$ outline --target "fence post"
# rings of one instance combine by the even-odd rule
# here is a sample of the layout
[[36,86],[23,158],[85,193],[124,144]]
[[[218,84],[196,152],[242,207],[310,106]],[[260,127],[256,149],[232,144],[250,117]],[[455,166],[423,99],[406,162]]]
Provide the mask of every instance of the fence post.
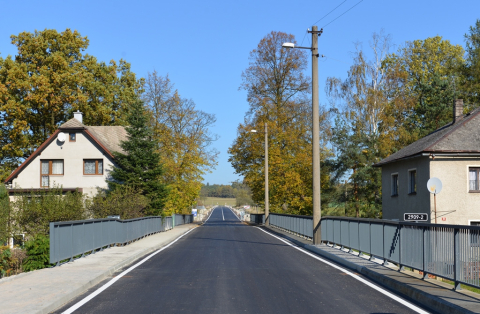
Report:
[[426,227],[424,227],[422,228],[423,232],[422,234],[423,240],[423,246],[422,255],[423,253],[422,261],[423,279],[427,279],[428,278],[428,274],[426,270],[426,260],[425,262],[426,256],[426,244],[425,237]]
[[454,272],[454,290],[462,290],[461,285],[459,281],[458,280],[459,271],[460,267],[459,262],[459,230],[458,228],[454,228],[454,266],[453,264]]
[[401,244],[402,232],[402,225],[400,224],[398,224],[398,228],[399,242],[398,240],[399,248],[399,267],[398,271],[402,271],[403,270],[402,261],[402,248]]

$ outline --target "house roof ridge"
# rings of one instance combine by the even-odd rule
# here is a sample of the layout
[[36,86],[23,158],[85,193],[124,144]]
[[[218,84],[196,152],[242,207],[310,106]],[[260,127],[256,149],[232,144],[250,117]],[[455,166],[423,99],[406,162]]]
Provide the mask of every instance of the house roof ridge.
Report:
[[431,150],[433,146],[434,146],[445,139],[459,128],[464,125],[472,119],[472,118],[480,113],[480,107],[475,109],[471,112],[464,115],[463,116],[461,120],[457,123],[451,122],[449,125],[453,127],[444,134],[437,140],[429,146],[423,150],[426,151]]

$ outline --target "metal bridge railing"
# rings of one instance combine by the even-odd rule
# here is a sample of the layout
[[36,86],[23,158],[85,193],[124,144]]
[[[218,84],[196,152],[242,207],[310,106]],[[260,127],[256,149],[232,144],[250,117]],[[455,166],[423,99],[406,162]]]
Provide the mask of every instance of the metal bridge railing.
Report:
[[[123,220],[115,219],[96,219],[75,221],[57,222],[50,223],[50,263],[59,263],[64,260],[73,260],[74,257],[79,256],[83,257],[87,252],[95,253],[96,250],[103,250],[103,248],[118,245],[124,245],[149,235],[160,232],[169,230],[173,228],[173,221],[171,216],[166,217],[145,217],[134,219]],[[193,222],[193,215],[177,215],[175,225],[187,224]]]
[[405,266],[423,272],[424,278],[429,274],[445,278],[453,281],[457,290],[463,284],[480,288],[480,227],[472,226],[401,222],[387,220],[338,217],[323,217],[321,221],[321,231],[322,241],[350,251],[355,250],[360,254],[365,253],[370,254],[371,259],[375,257],[398,264],[401,268]]
[[[471,226],[405,222],[400,222],[389,220],[340,217],[321,217],[321,235],[322,241],[350,252],[358,251],[360,257],[364,253],[370,255],[370,259],[377,258],[399,265],[400,269],[407,267],[423,272],[424,279],[429,274],[445,278],[453,281],[457,290],[461,283],[475,287],[480,287],[480,226]],[[269,220],[270,226],[282,229],[288,232],[311,238],[313,233],[313,222],[311,216],[302,216],[279,214],[270,214]],[[265,224],[265,214],[250,214],[251,223]]]
[[[313,235],[313,217],[309,216],[291,215],[285,214],[269,213],[269,222],[270,226],[274,227],[299,236],[312,239]],[[250,222],[260,224],[265,224],[265,214],[250,214]]]

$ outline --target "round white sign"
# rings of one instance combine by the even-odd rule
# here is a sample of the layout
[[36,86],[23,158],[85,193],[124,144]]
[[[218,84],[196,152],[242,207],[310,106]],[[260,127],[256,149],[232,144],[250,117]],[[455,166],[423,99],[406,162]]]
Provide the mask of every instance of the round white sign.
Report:
[[66,137],[65,133],[60,132],[58,135],[57,139],[61,142],[65,142],[66,138]]
[[441,192],[442,188],[442,184],[441,180],[435,177],[431,178],[430,178],[427,183],[427,187],[430,193],[435,194],[437,194]]

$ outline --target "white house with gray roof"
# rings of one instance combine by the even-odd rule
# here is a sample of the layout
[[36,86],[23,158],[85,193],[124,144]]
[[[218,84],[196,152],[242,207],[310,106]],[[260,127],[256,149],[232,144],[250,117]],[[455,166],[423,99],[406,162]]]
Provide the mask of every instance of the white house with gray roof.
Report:
[[[454,106],[454,118],[452,123],[448,124],[382,160],[374,166],[382,167],[382,207],[384,219],[396,219],[403,221],[405,213],[429,213],[430,222],[435,223],[435,216],[438,224],[480,225],[480,108],[465,115],[463,113],[463,100],[456,100]],[[436,213],[434,203],[434,196],[427,190],[427,181],[434,176],[442,181],[443,188],[440,193],[436,195]]]
[[64,192],[77,190],[89,194],[96,194],[99,188],[107,188],[106,180],[114,164],[112,152],[123,152],[120,146],[121,141],[127,140],[127,132],[123,126],[85,126],[82,122],[82,113],[76,112],[73,118],[62,125],[13,172],[5,181],[10,194],[33,191],[40,189],[47,189],[55,186],[62,186]]

